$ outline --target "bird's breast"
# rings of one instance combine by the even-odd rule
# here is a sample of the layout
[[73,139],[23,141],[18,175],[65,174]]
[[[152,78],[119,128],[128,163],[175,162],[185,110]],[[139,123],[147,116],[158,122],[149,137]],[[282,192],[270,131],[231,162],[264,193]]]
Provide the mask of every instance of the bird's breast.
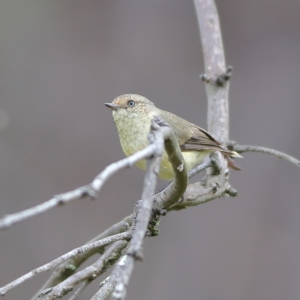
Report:
[[150,130],[150,125],[151,121],[147,119],[141,119],[138,115],[133,113],[127,114],[121,112],[113,115],[114,119],[118,132],[122,148],[126,156],[132,155],[138,151],[144,149],[149,143],[147,137]]

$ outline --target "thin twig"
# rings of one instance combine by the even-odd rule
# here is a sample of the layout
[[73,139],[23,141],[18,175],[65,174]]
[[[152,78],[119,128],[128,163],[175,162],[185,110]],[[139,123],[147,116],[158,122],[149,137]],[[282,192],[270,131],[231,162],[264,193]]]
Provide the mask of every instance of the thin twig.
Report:
[[[92,256],[97,253],[103,253],[105,248],[108,245],[104,245],[100,247],[88,250],[83,253],[79,253],[78,255],[67,260],[63,263],[58,266],[55,270],[50,277],[40,289],[32,299],[35,299],[40,292],[45,289],[50,288],[58,284],[76,272],[76,271],[80,266],[83,263]],[[117,234],[128,230],[132,223],[132,216],[130,215],[125,218],[119,222],[113,225],[102,233],[93,239],[86,243],[86,245],[90,244],[94,242]]]
[[69,292],[78,284],[87,280],[91,281],[95,279],[101,275],[105,270],[115,263],[116,259],[117,261],[121,255],[122,250],[129,244],[125,241],[117,241],[106,251],[100,259],[93,264],[73,275],[61,283],[54,287],[46,290],[41,293],[38,299],[45,300],[52,300],[58,298],[60,298],[65,295]]
[[238,192],[233,193],[233,189],[228,182],[228,176],[229,172],[227,167],[224,164],[220,169],[220,174],[213,176],[207,176],[206,181],[204,182],[197,182],[188,186],[186,191],[177,203],[168,208],[168,211],[179,210],[205,203],[212,200],[225,196],[236,196]]
[[274,149],[267,148],[258,146],[240,145],[233,145],[231,146],[235,149],[234,150],[240,153],[247,152],[258,152],[270,154],[277,156],[278,158],[282,158],[286,160],[299,167],[300,167],[300,161],[293,157],[282,152],[278,151]]
[[91,281],[89,280],[87,280],[83,282],[80,286],[71,297],[71,298],[68,299],[70,300],[76,300],[78,297],[83,291],[90,283]]
[[[202,171],[209,167],[212,167],[212,163],[210,159],[207,160],[201,164],[195,167],[190,171],[188,172],[188,176],[189,180],[191,178]],[[160,197],[164,198],[162,199],[163,203],[165,200],[163,200],[167,197],[166,193],[165,195],[163,195],[160,193],[172,184],[172,182],[169,183],[169,184],[162,188],[157,191],[156,190],[156,195],[153,197]]]
[[190,171],[188,173],[188,178],[192,178],[194,176],[207,168],[212,166],[211,160],[209,158],[208,160],[197,166]]
[[187,188],[188,178],[185,162],[178,143],[177,138],[173,133],[165,142],[165,149],[168,155],[169,160],[172,165],[173,171],[175,176],[173,181],[163,190],[159,193],[155,195],[155,202],[154,206],[158,209],[166,209],[171,206],[178,201],[178,200],[182,195]]
[[120,170],[126,168],[133,166],[136,162],[149,157],[153,155],[156,151],[156,144],[151,144],[142,150],[137,152],[133,155],[123,159],[108,166],[98,175],[95,178],[89,185],[86,185],[69,192],[58,195],[47,201],[43,203],[26,210],[12,214],[7,215],[0,219],[0,229],[4,229],[9,227],[14,224],[22,221],[31,217],[38,215],[56,207],[70,202],[76,200],[81,199],[87,196],[94,198],[96,198],[101,188],[106,180],[107,180],[114,174]]
[[[87,251],[83,253],[78,254],[76,257],[69,259],[62,264],[60,264],[52,275],[49,279],[40,290],[37,294],[39,294],[43,290],[52,287],[61,282],[74,273],[83,262],[96,253],[104,251],[100,249],[104,246],[98,248]],[[124,224],[129,224],[126,226],[131,226],[132,222],[132,214],[119,222],[113,225],[105,231],[86,244],[89,244],[97,240],[102,239],[108,236],[122,232],[128,229]],[[189,172],[189,177],[193,176],[210,166],[210,159],[204,163],[196,167]],[[204,203],[209,195],[208,194],[209,190],[201,190],[201,193],[205,194],[203,198]],[[180,208],[183,207],[183,203],[179,206],[174,205],[170,210],[182,209]],[[191,193],[188,193],[189,196],[187,198],[191,199]],[[165,198],[161,195],[163,204]],[[99,293],[101,295],[103,293],[100,288]],[[189,185],[187,192],[190,190]],[[69,268],[70,265],[73,268]],[[165,197],[167,196],[165,193]],[[110,286],[110,284],[107,285]]]
[[118,279],[120,276],[124,267],[127,257],[127,255],[124,255],[124,256],[120,258],[110,276],[106,278],[103,282],[100,283],[100,288],[97,292],[91,299],[92,300],[102,300],[107,299],[108,296],[111,295],[114,289]]
[[[0,288],[0,295],[4,295],[9,290],[19,285],[25,281],[31,278],[40,273],[48,271],[62,263],[68,259],[72,258],[79,254],[92,249],[98,248],[116,241],[123,240],[127,240],[131,238],[131,232],[125,232],[113,236],[107,237],[101,240],[94,242],[93,243],[76,248],[46,264],[35,269],[22,276],[8,284]],[[71,267],[73,266],[68,266]]]
[[[75,272],[76,268],[87,258],[80,256],[71,260],[66,262],[58,268],[44,286],[43,289],[54,286],[63,280],[68,276]],[[120,227],[124,227],[124,222],[119,222],[119,223],[115,225],[102,234],[100,235],[102,236],[107,234],[111,234],[113,230],[111,228],[116,227],[118,232],[120,231]],[[131,226],[132,216],[128,216],[127,218],[123,220]],[[67,267],[70,264],[75,267],[71,269],[73,270],[68,270]],[[162,144],[164,140],[162,138]],[[182,164],[182,161],[179,163]],[[162,124],[159,125],[162,126]]]

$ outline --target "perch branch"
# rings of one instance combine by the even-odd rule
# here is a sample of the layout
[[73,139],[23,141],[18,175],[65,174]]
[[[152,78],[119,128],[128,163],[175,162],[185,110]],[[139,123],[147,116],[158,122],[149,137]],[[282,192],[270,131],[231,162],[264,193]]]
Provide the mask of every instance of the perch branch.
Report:
[[228,177],[229,171],[225,164],[220,169],[220,174],[212,176],[208,176],[206,182],[197,182],[188,186],[185,192],[178,202],[169,207],[167,211],[179,210],[205,203],[212,200],[219,198],[223,196],[229,196],[227,195],[236,196],[237,194],[236,192],[234,195],[233,190],[228,182]]
[[299,167],[300,167],[300,161],[293,157],[282,152],[272,149],[258,146],[240,145],[235,145],[229,144],[229,147],[240,153],[247,152],[258,152],[270,154],[277,156],[278,158],[282,158],[294,164]]
[[90,184],[83,186],[72,191],[55,196],[51,199],[43,203],[26,210],[16,213],[4,216],[0,221],[0,229],[7,228],[14,224],[47,211],[61,205],[66,204],[72,201],[84,198],[84,197],[89,196],[95,199],[101,188],[107,179],[109,179],[112,175],[121,170],[133,166],[137,162],[143,159],[151,157],[157,150],[157,146],[154,142],[142,150],[137,152],[133,155],[123,159],[108,166],[98,175],[95,178]]

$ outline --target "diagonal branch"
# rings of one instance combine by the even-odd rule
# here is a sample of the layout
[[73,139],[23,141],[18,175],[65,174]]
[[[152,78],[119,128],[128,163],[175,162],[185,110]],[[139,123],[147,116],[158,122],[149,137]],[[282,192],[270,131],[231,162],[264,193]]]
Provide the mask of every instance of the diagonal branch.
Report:
[[[97,253],[103,253],[107,245],[100,246],[102,247],[88,249],[84,252],[80,253],[74,257],[70,258],[63,263],[58,266],[55,270],[50,277],[40,289],[32,299],[35,299],[40,292],[45,289],[52,287],[58,284],[76,272],[79,267],[90,257]],[[128,230],[132,223],[132,215],[126,217],[119,222],[113,225],[102,233],[85,244],[88,245],[95,242],[105,238],[113,236]]]
[[98,277],[117,260],[118,260],[121,255],[122,250],[127,246],[127,241],[117,241],[106,251],[104,255],[93,264],[75,274],[56,286],[47,290],[43,291],[38,298],[42,300],[50,300],[62,297],[72,290],[76,285],[85,281],[92,281]]
[[231,196],[236,196],[238,192],[234,191],[228,182],[228,178],[229,170],[223,165],[220,169],[220,174],[213,176],[208,176],[206,181],[202,182],[197,182],[189,185],[183,195],[178,202],[169,207],[168,211],[185,209],[189,207],[196,206],[221,197],[230,195]]
[[84,198],[87,196],[94,198],[96,198],[99,192],[103,185],[112,175],[121,170],[133,166],[137,162],[143,159],[151,157],[157,150],[157,146],[154,142],[142,150],[129,157],[123,159],[108,166],[98,175],[95,178],[89,185],[86,185],[69,192],[62,194],[58,195],[47,201],[43,203],[26,210],[16,213],[5,216],[0,220],[0,229],[7,228],[14,224],[22,221],[31,217],[38,215],[56,207],[61,205],[66,204],[72,201]]
[[94,296],[93,296],[91,300],[103,300],[107,299],[108,296],[111,295],[114,289],[118,279],[119,278],[124,267],[125,262],[127,258],[126,254],[124,256],[120,258],[110,276],[105,279],[101,284],[100,282],[100,288]]
[[277,150],[263,147],[257,146],[242,145],[238,145],[230,144],[229,146],[230,148],[234,148],[234,150],[240,153],[247,152],[258,152],[270,154],[277,156],[278,158],[282,158],[286,160],[299,167],[300,167],[300,161],[293,157]]
[[[150,202],[145,202],[139,209],[138,214],[138,218],[136,219],[134,232],[136,235],[136,241],[134,244],[131,257],[135,256],[139,251],[142,241],[144,238],[146,230],[152,207],[153,195],[155,188],[155,182],[153,182],[153,178],[156,178],[158,173],[160,162],[160,157],[163,150],[163,144],[165,139],[168,146],[168,149],[171,154],[171,163],[177,163],[174,167],[178,172],[183,174],[181,179],[185,178],[185,181],[187,181],[187,177],[185,168],[181,152],[179,148],[177,140],[173,132],[168,125],[161,120],[156,119],[152,125],[150,137],[150,144],[155,142],[157,147],[155,156],[151,159],[156,166],[157,167],[151,168],[150,166],[148,177],[146,174],[145,182],[145,186],[152,189],[151,196],[149,193],[147,196],[143,195],[144,198],[148,201],[150,198]],[[186,182],[183,186],[182,180],[177,183],[184,187],[179,188],[175,186],[176,190],[181,191],[177,198],[182,194],[186,186]],[[64,281],[60,286],[64,288],[59,288],[59,292],[62,289],[67,292],[67,287],[65,290],[65,283],[68,283],[70,279]],[[143,193],[148,193],[150,189],[145,189]],[[180,156],[179,160],[174,153],[174,150],[177,155],[181,155]],[[75,279],[78,273],[70,277]],[[45,289],[42,293],[47,292]],[[161,146],[157,145],[161,142]],[[52,290],[56,290],[55,286]],[[175,145],[171,146],[173,142]],[[130,220],[131,222],[131,217],[128,217]],[[61,295],[62,291],[58,293]],[[84,277],[83,280],[87,280]],[[177,151],[176,153],[175,148]]]
[[[78,254],[76,257],[69,259],[62,264],[59,265],[55,271],[44,285],[37,294],[38,295],[41,291],[54,286],[61,282],[73,274],[80,266],[84,262],[90,257],[96,253],[102,253],[104,250],[104,246],[98,248],[89,250],[83,253]],[[113,225],[98,236],[93,239],[86,244],[88,244],[111,235],[117,234],[122,232],[128,229],[128,226],[131,226],[132,222],[132,215],[125,218],[119,222]],[[208,161],[200,165],[189,172],[189,177],[191,177],[210,166],[210,161]],[[161,203],[165,203],[165,200],[169,193],[159,195]],[[184,205],[180,204],[179,206],[175,205],[174,207],[172,206],[170,210],[182,209]],[[204,190],[200,192],[205,194],[204,198],[202,202],[204,203],[206,199],[209,195],[206,193],[210,190]],[[110,289],[114,289],[115,282],[113,286],[109,283],[106,286],[107,289],[108,285]],[[176,167],[176,172],[180,175],[184,176],[184,173],[179,171]],[[104,292],[100,288],[99,293],[101,296]],[[174,153],[180,153],[180,147]],[[189,197],[186,198],[192,199],[191,195],[188,193]],[[192,205],[193,201],[186,201]],[[184,182],[179,178],[178,182]],[[154,201],[156,200],[157,195],[154,196]],[[175,199],[180,198],[179,194]],[[187,193],[190,189],[189,187]],[[119,277],[119,270],[118,275]],[[188,207],[188,205],[185,206]],[[72,268],[69,267],[72,266]]]
[[70,300],[76,300],[83,291],[90,283],[91,281],[89,280],[85,280],[87,281],[84,281],[81,285],[69,299]]
[[5,295],[7,291],[21,284],[31,278],[41,273],[48,271],[53,268],[57,266],[67,260],[78,255],[79,254],[83,253],[92,249],[96,249],[112,243],[113,242],[121,240],[127,240],[131,238],[131,232],[125,232],[113,236],[107,237],[101,240],[94,242],[93,243],[76,248],[61,256],[50,262],[31,271],[8,284],[0,288],[0,295]]

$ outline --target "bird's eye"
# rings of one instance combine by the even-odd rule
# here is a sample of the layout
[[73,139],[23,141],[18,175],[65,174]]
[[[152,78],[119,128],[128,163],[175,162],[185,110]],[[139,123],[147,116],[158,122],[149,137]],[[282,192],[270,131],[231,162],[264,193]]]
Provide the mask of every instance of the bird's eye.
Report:
[[135,104],[136,103],[132,100],[129,100],[127,103],[129,107],[133,107]]

